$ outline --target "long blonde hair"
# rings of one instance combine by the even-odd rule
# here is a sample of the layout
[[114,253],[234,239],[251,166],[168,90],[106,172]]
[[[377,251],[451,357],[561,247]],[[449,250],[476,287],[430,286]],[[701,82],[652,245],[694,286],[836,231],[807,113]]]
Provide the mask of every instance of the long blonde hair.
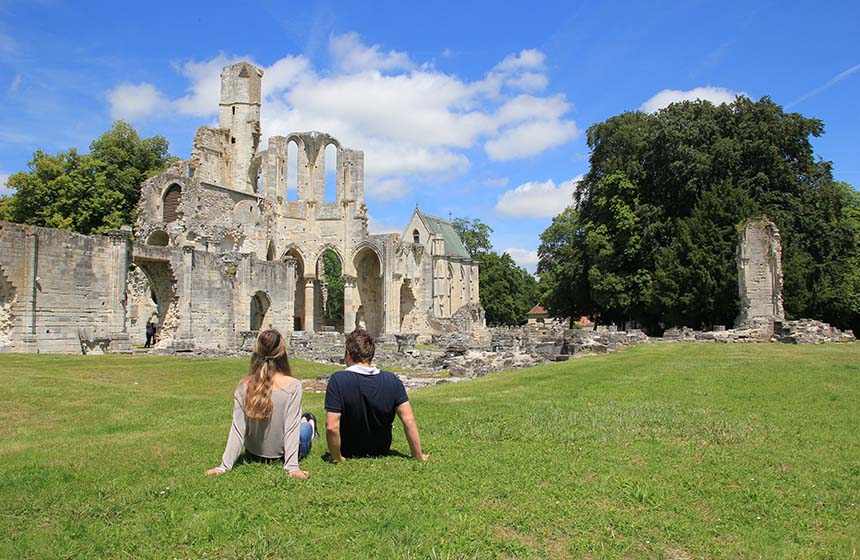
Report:
[[291,374],[286,348],[286,342],[283,336],[275,329],[269,329],[260,333],[257,339],[252,357],[249,371],[246,377],[247,385],[245,404],[245,413],[249,418],[262,419],[272,417],[272,404],[271,397],[273,376],[279,372],[287,375]]

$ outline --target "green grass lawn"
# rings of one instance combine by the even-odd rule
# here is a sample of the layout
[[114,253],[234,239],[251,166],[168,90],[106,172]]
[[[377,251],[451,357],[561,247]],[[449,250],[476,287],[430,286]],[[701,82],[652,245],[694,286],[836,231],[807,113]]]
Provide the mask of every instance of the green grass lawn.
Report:
[[[411,394],[429,461],[423,464],[401,458],[352,460],[338,466],[322,462],[325,444],[319,441],[302,466],[311,473],[311,480],[287,479],[280,465],[247,464],[221,477],[203,477],[203,470],[218,465],[230,422],[232,390],[247,368],[246,360],[116,356],[94,357],[0,355],[0,558],[118,557],[123,558],[673,558],[856,558],[860,541],[860,346],[653,344],[613,354],[489,376],[476,381],[432,387]],[[294,361],[294,374],[306,378],[330,372],[332,367]],[[323,395],[305,394],[305,408],[323,417]],[[409,452],[397,423],[394,448]]]

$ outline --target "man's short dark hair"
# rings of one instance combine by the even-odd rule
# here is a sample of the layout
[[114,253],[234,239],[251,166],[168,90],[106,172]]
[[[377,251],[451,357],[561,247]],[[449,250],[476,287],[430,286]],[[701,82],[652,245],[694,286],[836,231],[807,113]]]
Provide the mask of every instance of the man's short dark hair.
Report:
[[357,329],[347,335],[345,344],[346,346],[346,351],[354,362],[359,363],[370,363],[374,356],[375,352],[375,343],[373,337],[365,330],[361,329]]

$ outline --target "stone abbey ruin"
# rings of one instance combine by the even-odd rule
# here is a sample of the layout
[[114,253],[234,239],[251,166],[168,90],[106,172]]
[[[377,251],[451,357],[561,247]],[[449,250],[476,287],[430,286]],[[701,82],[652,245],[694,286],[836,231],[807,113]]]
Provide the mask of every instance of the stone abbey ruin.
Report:
[[[487,329],[479,299],[479,266],[469,255],[450,223],[416,209],[402,234],[369,235],[364,194],[363,152],[345,147],[327,133],[310,132],[270,137],[266,150],[259,149],[262,70],[243,62],[222,69],[219,128],[199,127],[189,157],[142,184],[136,228],[113,231],[104,236],[86,236],[59,230],[0,222],[0,352],[82,353],[131,351],[131,341],[142,342],[145,322],[156,317],[160,352],[247,349],[260,329],[271,325],[288,334],[294,355],[333,362],[343,356],[342,333],[361,326],[382,340],[379,357],[387,363],[412,369],[443,369],[462,377],[568,358],[581,352],[598,353],[649,340],[641,331],[620,332],[608,327],[579,332],[558,324]],[[781,244],[778,228],[763,216],[740,224],[737,256],[740,312],[734,328],[717,327],[708,332],[668,328],[663,339],[720,342],[797,342],[854,341],[854,336],[815,321],[785,321],[782,298]],[[322,261],[326,252],[340,262],[343,286],[343,321],[326,320],[328,286]],[[335,159],[333,200],[326,200],[326,148],[335,149]],[[436,350],[417,350],[417,337],[436,343]],[[296,176],[295,185],[287,185],[290,170]]]
[[[189,157],[142,184],[136,229],[113,231],[104,236],[85,236],[54,229],[0,223],[0,352],[81,352],[129,350],[131,340],[138,340],[149,317],[157,316],[160,349],[234,348],[269,324],[285,332],[350,331],[359,326],[378,336],[408,333],[419,335],[484,328],[479,299],[479,271],[449,222],[416,210],[402,234],[369,235],[364,194],[363,152],[345,147],[327,133],[310,132],[270,137],[266,150],[260,150],[261,70],[245,62],[225,67],[222,73],[219,128],[199,127]],[[326,324],[323,311],[328,293],[321,260],[324,252],[332,252],[340,262],[344,285],[343,324]],[[331,145],[336,151],[335,200],[325,201],[325,151]],[[297,161],[295,189],[287,189],[289,154]]]

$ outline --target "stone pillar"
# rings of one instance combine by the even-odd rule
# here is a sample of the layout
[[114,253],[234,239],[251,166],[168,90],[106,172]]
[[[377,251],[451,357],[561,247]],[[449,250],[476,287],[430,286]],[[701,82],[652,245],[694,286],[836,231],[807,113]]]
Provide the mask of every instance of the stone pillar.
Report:
[[110,339],[109,352],[131,352],[133,348],[129,336],[127,326],[127,288],[128,272],[131,259],[131,229],[127,226],[119,230],[111,230],[106,233],[111,243],[111,259],[112,267],[110,273],[111,282],[110,289],[110,319],[108,333]]
[[737,259],[739,278],[740,313],[737,322],[737,327],[747,327],[769,325],[772,329],[775,322],[781,323],[784,319],[784,314],[782,294],[783,280],[781,264],[781,243],[779,231],[775,224],[764,217],[748,219],[741,227]]
[[113,265],[111,269],[111,290],[110,299],[111,307],[110,311],[111,317],[109,332],[113,334],[118,333],[127,333],[126,316],[128,270],[131,257],[131,228],[116,230],[110,230],[105,233],[111,241],[111,261]]
[[393,274],[391,283],[388,295],[385,332],[394,334],[400,332],[400,294],[403,282],[402,274]]
[[24,277],[21,288],[22,303],[21,307],[22,311],[21,323],[23,334],[19,348],[24,353],[38,353],[38,340],[36,334],[36,324],[37,320],[36,311],[37,294],[39,289],[38,266],[38,236],[35,231],[29,229],[26,236],[24,255]]
[[305,285],[305,308],[304,312],[305,318],[304,330],[309,333],[314,333],[314,311],[315,289],[315,278],[307,276],[304,279]]
[[356,313],[355,301],[356,277],[348,275],[343,275],[344,287],[344,333],[348,334],[355,329]]
[[296,260],[292,258],[287,258],[285,262],[287,269],[285,277],[285,283],[287,287],[285,291],[287,298],[285,309],[286,321],[286,328],[281,332],[292,332],[294,329],[295,303],[296,286],[297,276],[296,272],[297,264]]
[[192,299],[193,293],[193,272],[194,250],[193,244],[187,244],[182,247],[183,251],[183,297],[184,303],[181,308],[180,327],[181,338],[193,339]]

